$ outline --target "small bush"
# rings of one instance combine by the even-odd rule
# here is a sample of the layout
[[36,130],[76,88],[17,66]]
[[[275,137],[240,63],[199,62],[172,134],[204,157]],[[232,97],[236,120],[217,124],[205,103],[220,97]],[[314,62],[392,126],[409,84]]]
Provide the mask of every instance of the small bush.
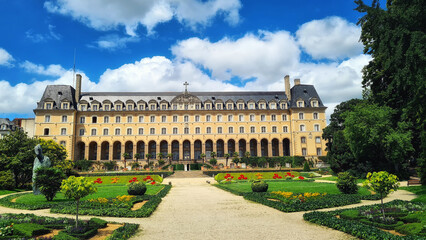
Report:
[[77,168],[79,170],[84,171],[88,171],[92,166],[94,162],[90,160],[82,159],[83,160],[79,160],[75,161],[75,168]]
[[340,192],[341,192],[344,194],[355,194],[357,193],[359,188],[357,184],[357,178],[354,177],[347,172],[342,172],[338,174],[338,177],[336,185]]
[[406,224],[396,227],[395,230],[396,231],[402,234],[409,235],[415,235],[419,234],[422,230],[423,228],[423,224],[421,223],[409,223],[411,224]]
[[214,158],[213,158],[209,160],[209,163],[214,166],[215,165],[217,164],[217,160]]
[[111,161],[107,162],[104,162],[103,164],[106,169],[106,170],[110,171],[114,170],[114,169],[117,165],[116,161]]
[[15,187],[15,180],[12,172],[8,171],[0,171],[0,189],[13,190]]
[[40,191],[45,197],[47,201],[52,201],[58,191],[60,190],[61,186],[62,180],[65,179],[65,176],[61,170],[57,168],[49,168],[43,167],[36,170],[37,174],[37,175],[35,179],[35,184],[39,187]]
[[308,161],[305,161],[303,169],[304,172],[310,172],[311,171]]
[[266,192],[268,189],[268,184],[266,182],[262,181],[254,181],[251,185],[252,191],[255,192]]
[[144,195],[147,189],[146,185],[142,182],[133,182],[129,184],[128,183],[128,187],[127,191],[129,195]]
[[21,223],[17,224],[14,224],[14,229],[26,237],[31,237],[45,234],[50,232],[50,230],[41,225],[33,223]]

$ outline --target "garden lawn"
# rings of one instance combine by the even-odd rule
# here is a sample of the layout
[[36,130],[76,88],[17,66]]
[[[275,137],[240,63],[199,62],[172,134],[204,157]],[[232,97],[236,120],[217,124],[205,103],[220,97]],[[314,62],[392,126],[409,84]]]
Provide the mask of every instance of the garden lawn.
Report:
[[426,186],[411,186],[407,187],[400,187],[400,189],[409,191],[417,195],[419,196],[411,201],[414,202],[421,202],[426,203]]
[[18,190],[0,190],[0,195],[4,195],[17,192],[21,192]]
[[[337,188],[335,184],[329,183],[317,183],[313,182],[293,181],[289,182],[279,181],[276,182],[272,181],[268,181],[268,192],[277,191],[281,191],[299,193],[303,193],[307,192],[311,193],[320,192],[318,193],[336,194],[340,194],[340,192]],[[251,187],[251,182],[238,182],[237,183],[227,184],[220,184],[221,186],[230,190],[235,191],[241,193],[247,193],[252,192]],[[358,193],[361,195],[372,195],[366,188],[361,187]]]
[[[114,198],[118,196],[124,195],[128,195],[127,190],[127,186],[122,184],[116,185],[104,185],[104,186],[95,184],[98,188],[97,192],[82,199],[83,200],[101,198]],[[46,198],[42,195],[25,194],[20,197],[16,198],[16,203],[19,203],[31,205],[42,205],[48,203],[59,203],[63,202],[74,201],[72,200],[66,199],[62,193],[58,192],[52,202],[47,202]],[[147,191],[145,194],[151,195],[155,195],[165,186],[161,185],[147,185]]]
[[[333,181],[337,181],[337,176],[333,176],[329,177],[323,177],[317,179],[319,180],[324,180]],[[357,183],[362,183],[367,179],[357,179]]]

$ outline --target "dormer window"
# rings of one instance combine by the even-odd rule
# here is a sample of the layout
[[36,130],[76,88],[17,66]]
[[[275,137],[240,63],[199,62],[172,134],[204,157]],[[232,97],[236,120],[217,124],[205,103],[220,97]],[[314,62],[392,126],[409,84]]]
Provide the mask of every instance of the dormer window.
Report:
[[227,104],[227,109],[232,110],[233,108],[233,104]]
[[281,105],[281,109],[287,109],[287,104],[286,103],[282,103]]
[[144,105],[143,104],[139,104],[138,106],[139,110],[144,110]]
[[150,104],[150,110],[156,110],[156,105],[154,104]]
[[162,104],[161,107],[162,110],[167,110],[167,104]]
[[52,109],[52,103],[45,103],[45,109]]
[[206,109],[209,110],[211,109],[211,104],[206,104]]
[[311,104],[312,107],[318,107],[318,101],[314,100],[316,101],[312,101]]
[[85,111],[86,109],[86,105],[81,105],[80,107],[81,111]]
[[274,103],[270,103],[270,109],[276,109],[276,104]]
[[133,111],[133,105],[129,104],[128,106],[127,104],[127,110],[131,111],[132,109]]
[[244,104],[240,103],[239,105],[238,103],[238,109],[242,110],[243,108],[244,110]]
[[121,111],[121,105],[117,104],[115,107],[115,108],[117,111]]
[[104,105],[104,109],[105,111],[109,111],[110,110],[110,106],[111,105],[108,104]]
[[177,110],[177,104],[173,104],[173,110]]
[[217,110],[221,110],[222,108],[222,103],[218,103],[217,105],[216,103],[216,108]]
[[195,104],[195,109],[198,110],[200,109],[200,104]]
[[263,103],[262,102],[259,106],[260,109],[265,109],[265,104]]
[[297,101],[297,107],[304,107],[304,102],[302,101]]
[[62,108],[64,109],[68,109],[69,108],[69,104],[67,103],[62,103]]
[[96,104],[94,105],[92,105],[92,110],[94,111],[98,111],[98,105]]
[[251,103],[250,105],[249,103],[249,109],[255,109],[255,104]]

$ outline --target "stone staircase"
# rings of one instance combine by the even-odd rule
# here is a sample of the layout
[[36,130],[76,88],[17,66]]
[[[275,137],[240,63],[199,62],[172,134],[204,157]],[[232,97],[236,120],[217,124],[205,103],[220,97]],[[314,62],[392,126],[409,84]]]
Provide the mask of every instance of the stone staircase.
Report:
[[172,175],[167,178],[206,178],[209,176],[202,174],[204,173],[200,170],[192,170],[190,171],[174,171],[176,172]]

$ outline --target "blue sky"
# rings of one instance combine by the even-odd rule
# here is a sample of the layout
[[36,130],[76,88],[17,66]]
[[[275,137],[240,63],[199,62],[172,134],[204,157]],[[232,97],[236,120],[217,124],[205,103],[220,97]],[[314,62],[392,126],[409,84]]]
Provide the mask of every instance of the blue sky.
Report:
[[183,81],[189,81],[189,91],[231,90],[284,90],[283,77],[289,73],[291,79],[300,78],[302,83],[315,85],[324,103],[329,107],[327,114],[331,113],[335,105],[342,101],[361,96],[361,69],[371,58],[362,54],[362,45],[359,41],[360,28],[355,24],[362,15],[354,10],[356,6],[352,1],[330,0],[326,1],[308,0],[302,2],[277,0],[264,1],[246,0],[163,0],[129,0],[125,1],[111,0],[60,0],[38,1],[16,0],[12,1],[0,0],[0,30],[2,34],[0,41],[0,117],[32,117],[36,103],[40,98],[47,84],[73,84],[72,70],[75,50],[76,54],[76,70],[83,75],[83,91],[181,91]]

